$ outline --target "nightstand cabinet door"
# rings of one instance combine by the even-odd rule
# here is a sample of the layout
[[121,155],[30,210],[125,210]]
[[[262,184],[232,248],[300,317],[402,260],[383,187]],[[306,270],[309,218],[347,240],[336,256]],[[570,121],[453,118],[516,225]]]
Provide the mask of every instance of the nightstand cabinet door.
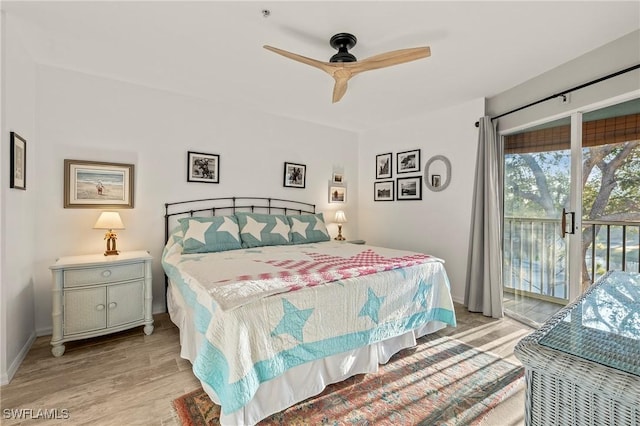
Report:
[[144,320],[144,281],[135,281],[135,282],[113,285],[107,287],[107,308],[108,328]]
[[106,295],[104,287],[73,290],[64,292],[64,334],[67,335],[92,331],[106,328],[106,310],[107,306],[106,299]]

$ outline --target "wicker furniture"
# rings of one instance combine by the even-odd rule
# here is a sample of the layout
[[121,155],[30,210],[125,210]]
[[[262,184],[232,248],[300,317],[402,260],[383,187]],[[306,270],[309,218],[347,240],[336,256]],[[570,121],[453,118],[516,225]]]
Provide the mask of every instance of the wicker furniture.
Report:
[[538,330],[523,339],[515,346],[514,354],[525,365],[526,378],[525,425],[640,425],[640,273],[613,271],[606,274],[583,295],[552,317]]
[[52,353],[55,357],[63,356],[65,349],[64,342],[99,336],[143,325],[145,334],[149,335],[153,332],[152,301],[152,277],[151,266],[152,258],[147,251],[122,252],[116,256],[106,256],[101,254],[61,257],[51,268],[53,279],[53,291],[52,312],[53,328],[51,341]]

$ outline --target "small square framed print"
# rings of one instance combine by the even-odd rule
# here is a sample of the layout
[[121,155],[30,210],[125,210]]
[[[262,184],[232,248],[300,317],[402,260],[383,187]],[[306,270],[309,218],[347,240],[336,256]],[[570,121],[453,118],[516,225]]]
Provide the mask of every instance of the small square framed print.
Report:
[[421,185],[422,181],[420,176],[415,177],[397,178],[397,200],[422,200],[421,190],[422,186]]
[[389,181],[374,182],[374,201],[394,201],[394,181]]
[[344,182],[344,178],[343,173],[340,173],[334,172],[332,178],[332,182],[336,184],[343,184]]
[[10,188],[26,190],[26,141],[15,132],[10,132]]
[[187,181],[190,182],[219,183],[219,155],[188,151]]
[[306,165],[299,164],[286,162],[284,164],[284,187],[305,188],[306,174]]
[[392,153],[386,153],[384,154],[380,154],[376,156],[376,179],[386,179],[392,177]]
[[343,186],[329,186],[329,203],[345,203],[347,194],[347,188]]
[[401,152],[397,154],[397,172],[398,174],[402,173],[419,172],[421,167],[420,164],[420,148],[415,150]]

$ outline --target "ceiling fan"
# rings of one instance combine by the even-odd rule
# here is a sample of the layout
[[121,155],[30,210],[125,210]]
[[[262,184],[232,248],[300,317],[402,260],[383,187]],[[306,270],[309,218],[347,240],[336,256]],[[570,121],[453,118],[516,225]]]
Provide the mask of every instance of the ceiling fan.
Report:
[[331,57],[329,62],[324,62],[296,54],[267,45],[262,46],[266,49],[299,62],[321,69],[334,78],[335,82],[332,101],[336,103],[346,94],[348,80],[355,75],[365,71],[383,68],[425,58],[431,56],[430,47],[421,47],[404,49],[387,52],[358,61],[355,56],[347,51],[356,45],[357,40],[354,35],[347,33],[340,33],[331,37],[330,45],[339,51]]

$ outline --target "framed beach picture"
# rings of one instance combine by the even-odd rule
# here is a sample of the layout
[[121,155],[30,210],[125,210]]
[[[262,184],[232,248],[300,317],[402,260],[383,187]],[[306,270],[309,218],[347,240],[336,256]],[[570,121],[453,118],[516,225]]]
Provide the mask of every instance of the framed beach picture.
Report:
[[421,187],[422,180],[420,176],[415,177],[397,178],[397,200],[422,200],[421,190],[422,186]]
[[396,165],[398,174],[402,173],[419,172],[420,170],[420,148],[415,150],[401,152],[397,154],[397,160]]
[[91,161],[64,159],[64,208],[134,208],[134,164],[111,163]]
[[305,165],[286,162],[284,164],[284,181],[283,185],[286,187],[305,188],[306,174],[306,167]]
[[387,153],[385,154],[380,154],[376,156],[376,179],[383,179],[392,177],[392,153]]
[[332,176],[332,182],[336,184],[343,184],[344,182],[344,177],[343,173],[334,172]]
[[187,182],[219,183],[219,155],[214,154],[210,154],[188,151],[188,159]]
[[394,181],[389,181],[374,182],[374,201],[394,201]]
[[14,132],[10,132],[10,188],[26,190],[26,142],[24,139]]

